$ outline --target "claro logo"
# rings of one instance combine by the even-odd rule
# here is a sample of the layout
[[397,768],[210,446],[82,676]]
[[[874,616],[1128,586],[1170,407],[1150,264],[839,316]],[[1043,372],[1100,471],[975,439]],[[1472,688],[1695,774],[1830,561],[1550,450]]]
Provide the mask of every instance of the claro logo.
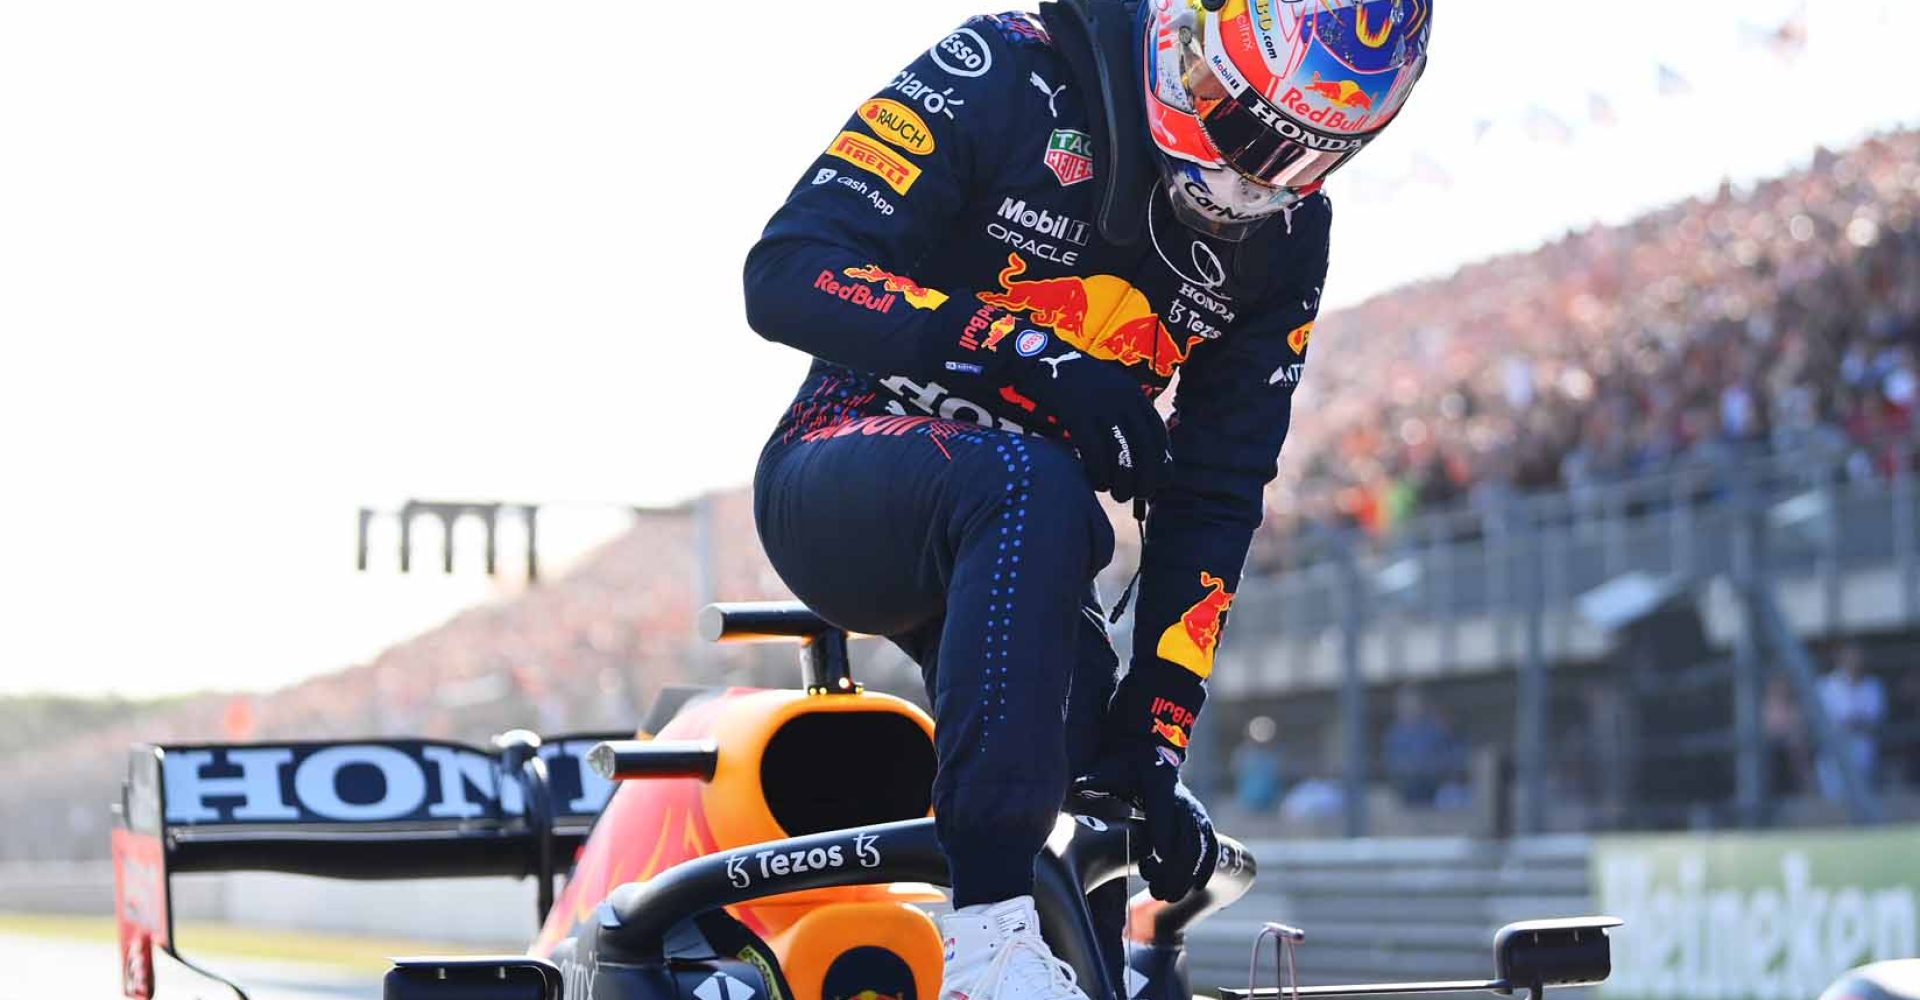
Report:
[[[397,742],[387,744],[325,744],[167,749],[162,763],[168,826],[195,825],[466,820],[521,815],[525,805],[519,781],[502,774],[494,756],[456,744]],[[594,740],[570,740],[542,745],[539,755],[549,763],[557,808],[573,814],[595,815],[611,795],[613,785],[584,765]]]
[[915,112],[903,104],[889,99],[874,99],[862,104],[857,116],[884,139],[915,155],[926,155],[935,151],[936,143],[925,121]]

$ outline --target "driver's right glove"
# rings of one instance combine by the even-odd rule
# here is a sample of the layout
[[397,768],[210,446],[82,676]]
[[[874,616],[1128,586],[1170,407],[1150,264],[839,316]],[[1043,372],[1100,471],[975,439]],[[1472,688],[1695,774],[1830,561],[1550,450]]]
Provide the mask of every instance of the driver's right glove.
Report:
[[1115,501],[1125,503],[1137,497],[1150,497],[1162,484],[1169,461],[1167,428],[1137,379],[1123,365],[1070,351],[1056,351],[1053,358],[1035,358],[1014,373],[1014,388],[1060,421],[1097,491],[1109,492]]

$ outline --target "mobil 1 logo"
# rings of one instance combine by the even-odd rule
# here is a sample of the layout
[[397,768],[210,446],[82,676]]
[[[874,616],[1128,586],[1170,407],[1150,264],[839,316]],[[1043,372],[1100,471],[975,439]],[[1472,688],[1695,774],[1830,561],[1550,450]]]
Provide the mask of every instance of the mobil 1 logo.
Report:
[[1066,266],[1075,266],[1079,258],[1078,248],[1086,247],[1091,231],[1089,224],[1042,207],[1032,206],[1024,199],[1005,197],[994,218],[989,220],[987,230],[989,237],[1024,253]]

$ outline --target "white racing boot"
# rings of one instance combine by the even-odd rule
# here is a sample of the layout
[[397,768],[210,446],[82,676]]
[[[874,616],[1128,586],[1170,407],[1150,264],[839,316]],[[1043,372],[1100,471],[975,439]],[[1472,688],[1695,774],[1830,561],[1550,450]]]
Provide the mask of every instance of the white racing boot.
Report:
[[1032,896],[1020,896],[996,904],[967,907],[938,918],[944,941],[945,966],[940,1000],[1089,1000],[1078,986],[1072,968],[1053,954],[1041,936]]

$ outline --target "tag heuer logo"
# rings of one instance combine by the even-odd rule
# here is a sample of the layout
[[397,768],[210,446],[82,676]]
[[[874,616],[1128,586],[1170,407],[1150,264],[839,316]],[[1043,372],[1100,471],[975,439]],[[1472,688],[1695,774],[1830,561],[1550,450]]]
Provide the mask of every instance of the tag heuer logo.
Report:
[[1070,186],[1090,179],[1093,174],[1091,141],[1088,134],[1076,130],[1060,129],[1052,131],[1044,158],[1045,165],[1053,172],[1063,186]]

